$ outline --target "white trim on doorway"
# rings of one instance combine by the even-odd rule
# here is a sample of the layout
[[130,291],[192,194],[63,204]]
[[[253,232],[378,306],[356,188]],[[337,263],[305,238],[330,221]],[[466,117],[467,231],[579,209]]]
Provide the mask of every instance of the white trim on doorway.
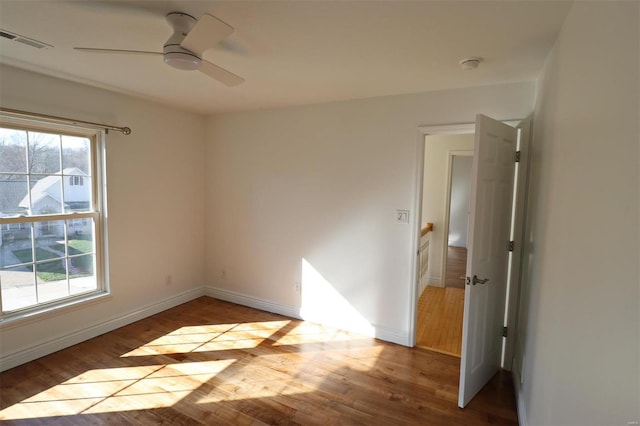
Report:
[[[412,249],[411,274],[412,280],[410,284],[410,296],[409,325],[408,342],[410,347],[414,347],[416,343],[417,311],[417,303],[419,296],[419,259],[418,255],[420,240],[420,231],[422,212],[422,194],[423,188],[424,166],[425,137],[429,135],[440,135],[467,134],[475,132],[475,122],[459,123],[435,125],[427,125],[418,127],[416,147],[416,183],[413,203],[416,214],[414,217],[414,226],[412,242]],[[523,119],[511,119],[502,121],[506,124],[516,127]],[[508,339],[513,338],[510,335]]]
[[410,285],[409,337],[409,346],[414,347],[416,343],[417,303],[419,296],[419,260],[418,255],[420,240],[420,232],[422,213],[422,198],[424,171],[425,136],[430,135],[463,134],[474,133],[475,129],[475,123],[460,123],[456,124],[450,124],[423,126],[418,127],[417,143],[416,150],[416,190],[414,194],[414,210],[416,213],[414,221],[414,232],[412,244],[412,253],[414,253],[411,264],[412,272],[412,281]]

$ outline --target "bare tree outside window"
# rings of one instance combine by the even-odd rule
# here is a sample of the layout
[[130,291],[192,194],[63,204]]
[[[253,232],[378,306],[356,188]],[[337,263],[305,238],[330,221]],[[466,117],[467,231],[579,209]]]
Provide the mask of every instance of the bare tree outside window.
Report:
[[[86,138],[62,135],[56,135],[34,132],[28,132],[23,130],[3,129],[0,133],[0,171],[10,173],[59,174],[63,168],[77,168],[85,173],[89,173],[90,155],[88,142]],[[62,146],[62,165],[61,162],[61,144]]]
[[[0,127],[0,313],[2,317],[39,309],[41,305],[67,301],[71,298],[81,300],[83,296],[104,292],[105,286],[101,279],[101,251],[96,242],[96,233],[101,232],[100,189],[93,167],[98,165],[98,137],[89,130],[86,136],[68,135],[63,133],[36,131],[29,128]],[[47,128],[45,124],[37,128]]]

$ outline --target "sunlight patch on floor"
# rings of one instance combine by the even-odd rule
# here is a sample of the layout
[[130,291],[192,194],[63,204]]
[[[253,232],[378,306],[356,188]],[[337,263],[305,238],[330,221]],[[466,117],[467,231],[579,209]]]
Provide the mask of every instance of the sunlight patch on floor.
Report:
[[[219,375],[215,378],[222,382],[214,388],[205,396],[197,401],[201,404],[237,400],[263,398],[272,398],[281,395],[291,395],[314,392],[325,382],[327,370],[338,369],[344,365],[345,357],[349,357],[349,351],[353,353],[353,357],[349,362],[349,369],[358,372],[368,372],[375,366],[379,356],[383,350],[383,346],[373,348],[369,346],[362,349],[368,355],[364,358],[358,348],[342,351],[340,355],[328,351],[319,356],[323,351],[265,355],[260,357],[262,363],[257,366],[250,364],[241,366],[242,372],[239,376],[232,367]],[[300,381],[299,377],[304,375],[304,379]]]
[[274,346],[285,345],[294,345],[308,343],[319,343],[331,341],[348,341],[361,337],[352,335],[345,331],[332,328],[325,327],[319,324],[309,323],[301,323],[295,327],[284,335],[278,338],[276,342],[273,342]]
[[[350,370],[367,371],[373,367],[383,347],[371,348],[370,339],[318,324],[302,323],[283,331],[292,321],[284,320],[233,324],[225,324],[181,327],[124,354],[119,358],[193,353],[203,357],[209,352],[255,348],[263,344],[270,346],[294,346],[294,350],[276,354],[255,352],[261,362],[255,363],[249,358],[237,358],[233,355],[228,359],[204,361],[182,362],[89,370],[0,411],[0,420],[26,419],[164,408],[173,406],[188,397],[200,404],[247,399],[256,399],[313,392],[324,381],[327,370],[341,367],[345,356],[352,358]],[[363,340],[367,340],[366,355],[359,352]],[[305,380],[297,380],[304,375]]]
[[163,355],[198,352],[255,348],[282,328],[289,324],[289,320],[282,321],[271,321],[200,326],[190,326],[182,327],[122,355],[124,357]]
[[234,363],[235,359],[214,361],[188,362],[178,364],[129,367],[91,370],[41,392],[19,403],[0,411],[0,420],[32,418],[89,413],[94,413],[164,407],[171,406],[207,382]]

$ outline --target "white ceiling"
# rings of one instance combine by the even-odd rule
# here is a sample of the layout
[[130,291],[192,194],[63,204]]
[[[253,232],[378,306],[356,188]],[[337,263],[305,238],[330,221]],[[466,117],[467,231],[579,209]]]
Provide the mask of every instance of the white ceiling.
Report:
[[[0,0],[0,28],[53,45],[52,49],[38,49],[0,38],[0,62],[18,67],[148,98],[194,112],[206,114],[277,107],[530,80],[537,76],[571,5],[568,1],[356,1],[101,1],[42,1]],[[236,28],[235,32],[220,46],[205,52],[205,58],[245,78],[246,82],[240,86],[228,88],[198,72],[175,70],[164,64],[161,57],[93,54],[74,51],[73,46],[161,51],[171,31],[163,16],[170,11],[180,11],[199,17],[207,11]],[[485,59],[476,71],[462,71],[458,63],[462,58],[478,55]]]

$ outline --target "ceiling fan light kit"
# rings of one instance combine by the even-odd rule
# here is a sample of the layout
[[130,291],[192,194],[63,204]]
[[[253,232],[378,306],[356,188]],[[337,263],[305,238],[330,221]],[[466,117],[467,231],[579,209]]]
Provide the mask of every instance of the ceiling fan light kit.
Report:
[[181,70],[196,70],[200,69],[202,62],[200,58],[187,52],[164,52],[164,62],[174,68]]

